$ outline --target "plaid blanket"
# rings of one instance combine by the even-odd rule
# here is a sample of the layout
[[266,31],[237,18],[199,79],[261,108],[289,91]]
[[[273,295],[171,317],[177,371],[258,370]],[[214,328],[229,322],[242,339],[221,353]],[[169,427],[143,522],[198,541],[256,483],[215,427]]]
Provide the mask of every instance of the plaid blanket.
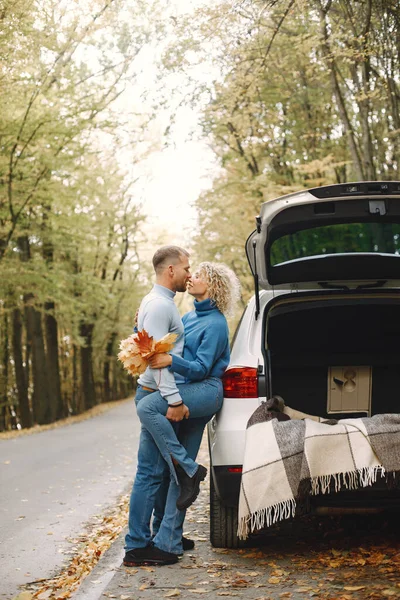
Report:
[[244,539],[253,531],[295,515],[296,501],[308,494],[314,495],[329,493],[333,482],[336,492],[343,488],[352,490],[372,485],[378,476],[385,476],[390,486],[390,479],[397,481],[400,471],[400,414],[381,414],[368,418],[357,418],[320,422],[308,418],[279,421],[275,418],[262,422],[250,423],[246,432],[245,452],[240,492],[238,537]]

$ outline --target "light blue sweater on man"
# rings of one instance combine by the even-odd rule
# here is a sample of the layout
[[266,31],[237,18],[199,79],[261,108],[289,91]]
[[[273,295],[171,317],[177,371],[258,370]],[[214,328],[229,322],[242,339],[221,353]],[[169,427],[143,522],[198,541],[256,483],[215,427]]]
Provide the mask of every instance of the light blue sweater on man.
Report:
[[[182,355],[184,343],[184,330],[181,318],[178,310],[174,302],[175,293],[162,285],[155,284],[150,293],[145,296],[142,301],[139,310],[137,327],[140,331],[144,329],[157,341],[169,333],[176,333],[178,337],[174,345],[173,352],[177,355]],[[169,369],[151,369],[149,366],[144,373],[139,376],[138,383],[141,385],[153,389],[158,389],[163,397],[167,400],[168,404],[175,404],[182,400],[177,387],[174,375]]]

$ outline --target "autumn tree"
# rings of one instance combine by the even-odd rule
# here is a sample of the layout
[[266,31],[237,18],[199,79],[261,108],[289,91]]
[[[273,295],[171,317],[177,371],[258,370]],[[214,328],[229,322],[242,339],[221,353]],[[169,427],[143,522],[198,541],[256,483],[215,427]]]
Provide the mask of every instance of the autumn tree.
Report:
[[[126,394],[128,381],[113,359],[117,351],[117,340],[131,323],[141,287],[137,280],[141,215],[134,188],[135,177],[131,170],[123,169],[119,156],[122,152],[139,161],[135,147],[141,144],[147,118],[122,103],[127,86],[134,90],[136,56],[150,38],[145,16],[152,6],[138,2],[131,8],[113,0],[96,0],[76,6],[47,0],[41,3],[4,0],[0,15],[0,53],[2,57],[0,96],[0,269],[1,350],[0,355],[0,427],[50,422],[70,413],[84,410],[103,400],[115,399]],[[122,151],[120,129],[126,132]]]
[[201,195],[197,203],[200,218],[199,255],[226,261],[242,278],[246,298],[252,292],[252,285],[243,250],[245,239],[255,226],[254,219],[263,200],[303,188],[352,180],[399,179],[399,104],[400,93],[398,77],[400,8],[397,3],[374,0],[365,0],[356,3],[345,0],[303,0],[250,1],[222,2],[213,8],[202,8],[190,22],[181,23],[181,40],[170,49],[167,60],[170,67],[186,72],[202,60],[207,61],[218,74],[210,86],[198,86],[195,101],[200,102],[208,92],[208,101],[204,109],[203,130],[220,162],[221,170],[211,190]]

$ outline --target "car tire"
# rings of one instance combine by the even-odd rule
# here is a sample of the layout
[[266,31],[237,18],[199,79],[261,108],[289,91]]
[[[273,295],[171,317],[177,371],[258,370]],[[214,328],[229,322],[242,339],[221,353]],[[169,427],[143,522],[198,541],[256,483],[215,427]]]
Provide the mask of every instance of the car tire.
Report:
[[244,546],[244,542],[238,538],[237,534],[238,524],[238,506],[230,507],[222,504],[216,492],[215,486],[212,473],[211,472],[210,483],[210,540],[213,547],[220,548],[236,548]]

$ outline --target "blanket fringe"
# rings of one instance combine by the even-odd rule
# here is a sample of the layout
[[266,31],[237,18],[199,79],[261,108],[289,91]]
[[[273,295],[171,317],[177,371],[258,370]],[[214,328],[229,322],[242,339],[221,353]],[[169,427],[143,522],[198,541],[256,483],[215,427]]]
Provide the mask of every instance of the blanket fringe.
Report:
[[237,534],[240,539],[246,539],[251,532],[262,529],[283,520],[294,517],[296,509],[296,502],[294,498],[292,498],[282,502],[260,509],[248,516],[242,517],[239,521]]
[[364,467],[358,470],[341,473],[318,476],[311,479],[311,487],[310,491],[311,495],[316,495],[330,493],[331,491],[332,483],[334,486],[334,491],[339,492],[343,487],[350,490],[355,490],[361,487],[369,487],[377,481],[378,476],[385,476],[385,470],[383,466],[379,465],[378,466],[368,467]]

